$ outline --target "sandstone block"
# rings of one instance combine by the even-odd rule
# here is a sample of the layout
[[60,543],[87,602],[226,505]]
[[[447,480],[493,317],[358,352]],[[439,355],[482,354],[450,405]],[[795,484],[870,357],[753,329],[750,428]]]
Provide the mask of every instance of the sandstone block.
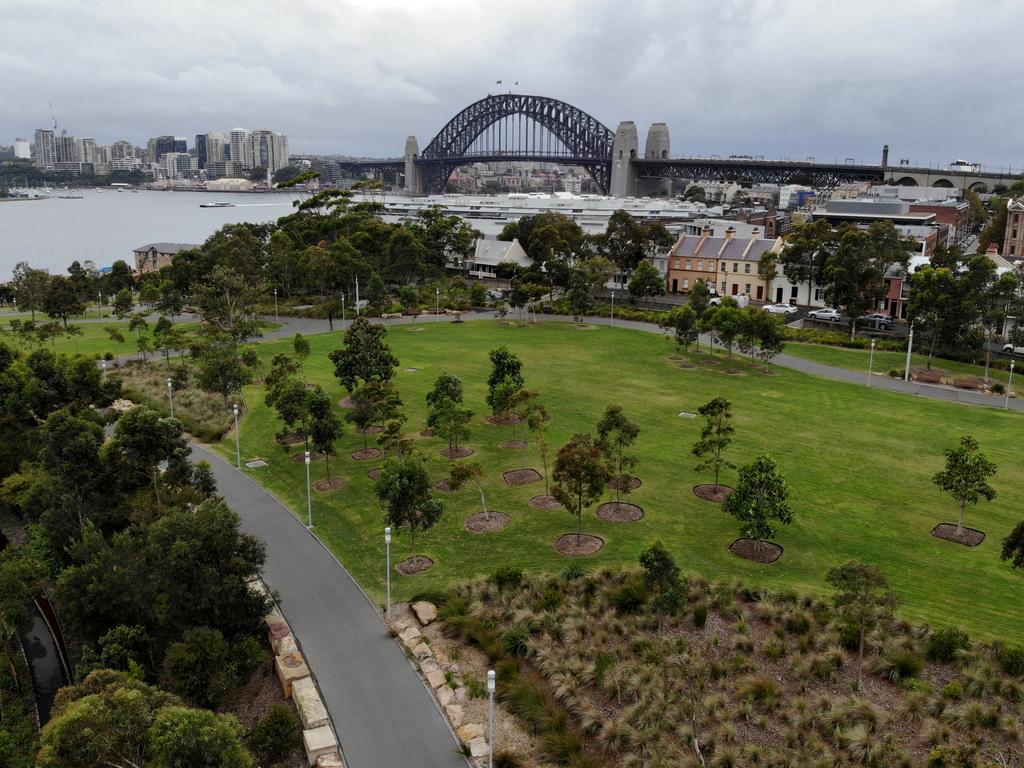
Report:
[[292,684],[297,680],[309,677],[310,672],[301,654],[297,653],[292,653],[282,656],[276,656],[274,664],[275,672],[278,678],[286,698],[290,698],[292,694]]
[[419,660],[423,660],[433,656],[430,647],[425,643],[421,642],[412,648],[412,653],[415,658]]
[[439,670],[440,668],[436,661],[431,658],[425,658],[420,663],[420,670],[424,675]]
[[433,622],[437,617],[437,608],[433,603],[426,601],[419,601],[412,603],[411,608],[414,613],[421,624],[425,626]]
[[450,660],[448,656],[443,649],[439,648],[434,648],[434,656],[439,664],[443,665],[448,664]]
[[462,686],[456,688],[455,693],[456,700],[461,703],[467,702],[468,698],[468,691],[466,687]]
[[399,633],[399,637],[406,646],[410,649],[419,643],[421,636],[420,631],[414,627],[409,627]]
[[327,725],[328,721],[328,712],[311,677],[306,677],[292,682],[292,697],[294,701],[304,728],[308,730]]
[[448,685],[446,684],[436,689],[437,700],[443,706],[454,702],[454,690]]
[[329,726],[325,725],[317,728],[303,731],[303,743],[309,765],[314,766],[318,757],[338,751],[338,744],[333,732]]
[[464,715],[462,706],[458,704],[449,704],[443,707],[453,728],[458,729],[462,724]]
[[439,670],[438,670],[425,674],[426,679],[432,690],[435,690],[446,683],[446,679],[444,673]]
[[472,724],[465,724],[457,729],[457,734],[460,740],[467,743],[474,739],[482,737],[484,733],[484,729],[482,725],[470,723]]
[[339,752],[333,752],[328,754],[320,755],[317,759],[316,768],[345,768],[345,765]]
[[293,636],[289,634],[280,639],[275,649],[276,655],[286,655],[299,652],[297,645]]
[[486,757],[488,754],[488,744],[485,738],[481,736],[470,741],[468,744],[470,751],[471,757],[476,758]]

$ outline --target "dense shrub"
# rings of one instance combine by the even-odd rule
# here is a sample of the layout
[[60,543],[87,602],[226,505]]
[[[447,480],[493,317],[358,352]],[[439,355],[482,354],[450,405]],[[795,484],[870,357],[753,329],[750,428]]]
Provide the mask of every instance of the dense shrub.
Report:
[[1024,675],[1024,646],[1004,646],[1000,652],[999,657],[999,662],[1005,672],[1010,675],[1017,676]]
[[508,630],[503,636],[502,640],[505,648],[512,656],[523,657],[528,656],[529,650],[530,628],[525,624],[517,624]]
[[708,608],[705,603],[700,603],[695,605],[693,611],[693,620],[694,626],[698,629],[703,629],[707,622]]
[[492,574],[491,580],[497,587],[500,591],[504,592],[509,589],[517,589],[522,585],[524,577],[524,572],[520,569],[512,567],[506,567],[497,570]]
[[639,612],[646,602],[647,588],[642,580],[634,576],[628,579],[622,584],[615,588],[609,598],[610,603],[619,614],[634,614]]
[[275,704],[266,715],[255,724],[247,736],[247,746],[262,764],[273,764],[281,761],[290,753],[301,745],[301,724],[292,707],[282,704]]
[[955,626],[934,631],[929,638],[926,655],[928,660],[934,662],[950,662],[955,656],[957,651],[967,649],[969,645],[969,638],[968,634]]
[[186,631],[181,640],[170,645],[163,660],[162,682],[170,690],[196,705],[207,707],[216,707],[231,690],[246,680],[265,658],[265,652],[257,640],[251,636],[233,645],[224,638],[220,631],[206,627],[197,627]]

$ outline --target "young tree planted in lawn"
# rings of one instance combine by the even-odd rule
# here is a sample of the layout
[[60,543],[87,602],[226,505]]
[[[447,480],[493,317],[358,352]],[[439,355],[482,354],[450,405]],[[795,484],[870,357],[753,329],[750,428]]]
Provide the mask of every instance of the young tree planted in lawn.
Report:
[[317,385],[307,393],[308,431],[309,438],[315,451],[322,453],[325,458],[325,466],[327,481],[331,480],[330,457],[337,453],[335,444],[342,434],[343,428],[343,423],[333,409],[330,399],[321,386]]
[[469,426],[474,412],[461,403],[450,399],[443,399],[431,408],[428,424],[437,434],[448,443],[448,457],[450,462],[459,448],[459,443],[467,439],[470,433]]
[[598,444],[613,469],[612,483],[614,488],[616,501],[620,501],[620,493],[631,493],[633,476],[629,471],[635,466],[638,460],[636,456],[627,454],[626,450],[634,443],[640,432],[639,426],[627,417],[621,405],[609,404],[597,425]]
[[417,531],[429,530],[436,524],[443,512],[443,506],[439,500],[433,498],[430,489],[430,480],[422,457],[413,454],[406,456],[389,458],[382,469],[376,485],[376,494],[385,505],[385,523],[399,531],[406,527],[410,530],[412,554],[416,553],[415,537]]
[[134,299],[130,289],[124,288],[115,293],[113,304],[113,313],[118,319],[123,320],[131,314],[134,307]]
[[456,403],[462,403],[464,398],[462,382],[459,378],[444,371],[436,380],[434,386],[426,396],[426,401],[429,408],[435,406],[444,400],[449,400]]
[[[513,412],[517,420],[524,422],[524,439],[527,432],[535,436],[542,435],[550,418],[547,408],[539,401],[537,392],[530,390],[521,390],[516,397],[513,404]],[[526,470],[526,454],[527,442],[525,438],[521,449],[522,469]]]
[[68,327],[68,317],[85,313],[85,302],[70,279],[56,275],[50,278],[43,300],[43,310],[50,317],[61,321],[66,330]]
[[577,434],[559,450],[554,463],[553,478],[555,482],[551,489],[551,495],[577,518],[576,544],[579,546],[582,533],[582,518],[584,510],[599,499],[608,480],[609,473],[602,450],[595,444],[590,434]]
[[381,446],[382,451],[387,455],[395,454],[400,455],[405,455],[411,452],[413,448],[413,440],[403,433],[404,416],[390,420],[385,423],[383,430],[377,438],[377,444]]
[[726,347],[728,356],[732,357],[733,346],[744,327],[744,312],[735,305],[723,303],[723,305],[718,307],[711,313],[705,313],[705,317],[710,315],[709,327],[720,344]]
[[[304,383],[296,378],[298,364],[286,354],[278,353],[271,362],[271,369],[265,379],[265,404],[276,410],[286,429],[277,435],[282,438],[290,433],[294,434],[301,426],[305,420],[308,408],[307,389]],[[303,436],[308,444],[308,435],[303,432]]]
[[148,324],[143,313],[134,313],[129,321],[129,330],[136,333],[137,338],[141,337],[142,333],[148,329]]
[[702,430],[700,439],[695,443],[692,449],[693,454],[703,460],[695,468],[697,472],[714,468],[715,475],[714,492],[718,493],[720,484],[720,473],[723,467],[732,468],[736,466],[722,457],[722,452],[731,444],[734,428],[731,423],[732,414],[730,401],[722,397],[717,397],[699,408],[698,413],[705,418],[705,424]]
[[777,533],[773,521],[788,524],[792,522],[793,514],[787,501],[790,491],[782,475],[778,472],[775,462],[770,456],[763,455],[739,469],[739,481],[735,492],[727,497],[723,504],[723,510],[734,516],[740,523],[740,532],[743,537],[754,540],[757,551],[762,550],[764,541],[771,539]]
[[494,414],[501,413],[499,409],[495,407],[494,398],[496,389],[508,379],[512,382],[516,391],[522,388],[525,382],[522,373],[522,362],[514,353],[504,346],[489,351],[489,357],[492,364],[492,369],[488,379],[488,393],[486,402]]
[[345,346],[330,353],[329,358],[335,366],[335,375],[350,394],[359,385],[372,381],[383,382],[390,381],[399,362],[383,339],[387,332],[386,326],[371,324],[364,315],[355,319],[346,331],[344,338]]
[[402,402],[400,396],[389,381],[380,381],[372,380],[367,382],[354,393],[351,398],[353,406],[346,416],[347,420],[355,423],[363,437],[364,449],[367,450],[367,431],[370,426],[381,425],[392,420],[404,421],[405,417],[401,412]]
[[1012,568],[1024,570],[1024,520],[1022,520],[1003,541],[1001,555],[1001,559],[1010,562]]
[[688,298],[689,300],[686,306],[690,306],[696,314],[698,321],[701,319],[704,312],[708,307],[710,301],[711,293],[709,288],[705,281],[698,279],[690,290]]
[[471,483],[477,490],[480,496],[483,513],[489,516],[485,495],[481,482],[485,473],[483,466],[478,462],[461,462],[450,467],[450,488],[456,491],[467,482]]
[[296,333],[293,339],[293,350],[299,362],[299,369],[304,379],[304,365],[306,360],[310,354],[310,342],[300,333]]
[[940,489],[950,494],[959,506],[959,517],[956,533],[957,538],[963,535],[965,508],[967,504],[976,505],[981,498],[990,501],[996,496],[996,491],[986,481],[996,473],[996,467],[980,450],[978,443],[971,436],[961,436],[959,448],[945,450],[946,463],[945,468],[934,476],[933,481]]
[[841,566],[832,569],[827,576],[827,582],[835,591],[833,600],[841,622],[858,633],[858,652],[856,672],[856,689],[862,690],[862,667],[867,633],[880,623],[889,619],[899,602],[898,598],[892,593],[883,572],[875,566],[854,561],[849,561]]
[[693,305],[687,304],[680,307],[675,307],[666,315],[662,322],[661,327],[671,331],[674,335],[675,342],[678,349],[688,356],[689,346],[699,340],[699,319]]

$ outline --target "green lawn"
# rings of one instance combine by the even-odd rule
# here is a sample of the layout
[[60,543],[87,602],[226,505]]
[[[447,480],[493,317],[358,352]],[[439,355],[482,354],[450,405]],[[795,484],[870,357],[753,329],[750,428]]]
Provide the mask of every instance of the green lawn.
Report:
[[[752,584],[822,593],[827,569],[851,557],[881,565],[905,603],[903,616],[936,624],[961,623],[978,637],[1024,636],[1024,574],[1013,573],[998,557],[999,543],[1024,513],[1021,462],[1017,440],[1024,424],[1018,415],[933,401],[820,379],[782,369],[769,378],[740,363],[744,376],[726,376],[719,365],[680,370],[668,357],[673,345],[658,335],[618,328],[582,330],[554,321],[522,329],[481,321],[462,324],[426,324],[420,332],[394,327],[386,337],[402,363],[395,381],[405,401],[409,432],[421,430],[425,414],[424,394],[443,370],[463,377],[468,405],[477,411],[469,444],[486,466],[489,507],[512,514],[512,524],[498,534],[480,535],[465,532],[462,521],[480,507],[475,489],[441,495],[447,510],[438,526],[418,539],[419,551],[437,561],[432,569],[414,577],[393,576],[394,598],[403,600],[423,588],[445,586],[512,565],[538,571],[561,571],[570,561],[551,547],[557,536],[574,528],[575,519],[566,511],[535,511],[525,502],[543,491],[542,483],[516,489],[505,486],[499,472],[519,466],[519,453],[500,448],[510,429],[484,424],[488,349],[505,343],[523,358],[527,386],[538,390],[552,415],[551,442],[556,448],[577,431],[591,430],[607,403],[620,402],[643,429],[635,449],[641,458],[636,471],[645,484],[630,497],[647,511],[641,522],[616,526],[586,514],[584,530],[606,539],[601,553],[579,561],[587,568],[636,563],[638,552],[659,538],[670,548],[683,568],[718,580],[736,577]],[[679,418],[718,394],[734,401],[736,434],[729,458],[741,463],[764,451],[772,452],[791,485],[795,521],[776,535],[786,554],[775,565],[757,565],[731,555],[726,549],[737,535],[735,522],[714,505],[694,497],[691,487],[710,478],[696,473],[690,449],[700,430],[700,420]],[[313,496],[315,529],[374,598],[382,602],[384,590],[382,514],[366,471],[378,462],[355,462],[347,455],[362,444],[349,426],[334,467],[348,482],[342,490]],[[955,520],[955,505],[932,486],[931,477],[942,465],[942,450],[967,433],[974,435],[1001,470],[994,480],[999,497],[968,514],[968,523],[989,533],[983,545],[971,550],[928,535],[935,523]],[[272,440],[279,426],[274,412],[262,405],[262,389],[253,385],[244,393],[251,408],[241,425],[242,459],[265,458],[270,466],[249,472],[305,519],[304,467],[288,460],[301,446],[285,451]],[[341,343],[341,332],[310,337],[312,354],[305,366],[310,379],[325,385],[334,401],[344,396],[325,355]],[[445,476],[447,461],[438,455],[441,440],[416,438],[436,478]],[[289,340],[258,345],[263,359],[292,348]],[[395,562],[410,554],[408,533],[401,533],[392,547]],[[217,447],[227,459],[235,456],[230,437]],[[528,464],[540,468],[539,460],[531,445]],[[323,462],[316,462],[313,480],[323,478]]]
[[[59,353],[72,354],[80,354],[90,357],[103,357],[108,351],[115,356],[137,354],[138,350],[136,333],[130,330],[127,322],[118,321],[111,317],[109,323],[68,323],[82,329],[82,335],[58,337],[53,345],[48,341],[45,346]],[[9,320],[0,319],[0,337],[10,345],[18,347],[18,337],[9,332]],[[125,341],[120,343],[112,341],[104,328],[115,325],[124,337]],[[198,329],[198,323],[178,323],[187,333]],[[37,315],[37,325],[51,321],[44,315]],[[146,333],[152,341],[152,322]]]
[[[785,349],[786,354],[811,360],[820,363],[853,370],[862,370],[867,375],[869,364],[870,350],[851,349],[814,344],[796,343],[787,343]],[[906,360],[906,351],[875,351],[874,356],[873,372],[878,373],[886,373],[893,369],[903,372]],[[937,358],[932,359],[932,368],[959,375],[984,376],[984,366]],[[1005,383],[1009,375],[1008,371],[990,367],[990,378]],[[927,364],[927,355],[916,354],[912,354],[912,366],[924,368]],[[993,353],[992,357],[993,361],[1003,356]]]

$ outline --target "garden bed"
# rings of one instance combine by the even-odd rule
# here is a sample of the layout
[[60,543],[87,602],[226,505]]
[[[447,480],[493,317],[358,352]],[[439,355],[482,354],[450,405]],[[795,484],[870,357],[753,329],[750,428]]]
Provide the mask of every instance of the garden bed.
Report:
[[762,541],[746,538],[737,538],[729,547],[729,551],[742,558],[764,564],[769,564],[778,560],[783,555],[783,548],[772,542]]
[[383,455],[383,453],[380,449],[374,448],[368,448],[366,449],[358,450],[351,453],[351,458],[356,461],[363,461],[377,458]]
[[515,416],[511,414],[499,414],[497,415],[486,416],[485,420],[489,425],[504,426],[509,426],[515,423],[519,423],[519,419]]
[[381,472],[380,468],[375,468],[367,471],[367,477],[372,480],[376,481],[380,478]]
[[963,532],[959,537],[956,532],[957,524],[947,523],[941,523],[932,528],[931,535],[938,538],[970,547],[975,547],[979,545],[984,541],[986,534],[982,531],[966,527],[963,528]]
[[[293,463],[300,464],[304,463],[305,457],[305,452],[299,452],[301,453],[294,454],[291,459]],[[310,451],[310,457],[311,461],[316,461],[324,459],[324,453],[317,451]]]
[[531,468],[506,471],[501,475],[506,483],[511,486],[521,486],[540,481],[544,477],[536,470]]
[[[621,491],[625,491],[626,487],[622,476],[613,478],[609,481],[608,486],[615,490]],[[643,485],[643,481],[637,477],[630,477],[628,487],[630,492],[636,490]]]
[[497,512],[491,511],[486,513],[480,512],[472,515],[465,520],[465,529],[473,533],[483,534],[496,532],[501,530],[508,526],[511,521],[511,516],[503,512]]
[[276,436],[275,440],[279,445],[286,446],[291,446],[304,443],[306,439],[305,436],[300,433],[294,432]]
[[340,489],[346,484],[343,478],[334,478],[329,480],[322,480],[318,481],[313,484],[314,489],[320,492],[328,492]]
[[459,459],[466,458],[473,455],[475,452],[474,450],[466,447],[460,447],[452,449],[446,448],[440,450],[440,454],[447,459]]
[[561,554],[571,556],[588,556],[600,551],[604,544],[604,540],[597,536],[586,534],[567,533],[560,536],[553,544],[555,550]]
[[409,576],[417,574],[427,570],[434,565],[434,561],[429,557],[421,555],[416,555],[400,562],[394,567],[398,572],[404,575]]
[[598,508],[596,513],[598,518],[604,521],[614,523],[627,523],[639,521],[644,515],[644,511],[642,507],[631,503],[618,501],[601,504]]
[[501,447],[505,449],[520,449],[524,448],[528,445],[525,440],[509,440],[501,443]]
[[733,488],[720,484],[716,488],[715,484],[701,484],[693,487],[693,493],[698,497],[707,501],[719,503],[734,492]]
[[531,498],[528,502],[529,506],[535,509],[549,511],[561,508],[561,504],[552,496],[548,495],[539,495]]

